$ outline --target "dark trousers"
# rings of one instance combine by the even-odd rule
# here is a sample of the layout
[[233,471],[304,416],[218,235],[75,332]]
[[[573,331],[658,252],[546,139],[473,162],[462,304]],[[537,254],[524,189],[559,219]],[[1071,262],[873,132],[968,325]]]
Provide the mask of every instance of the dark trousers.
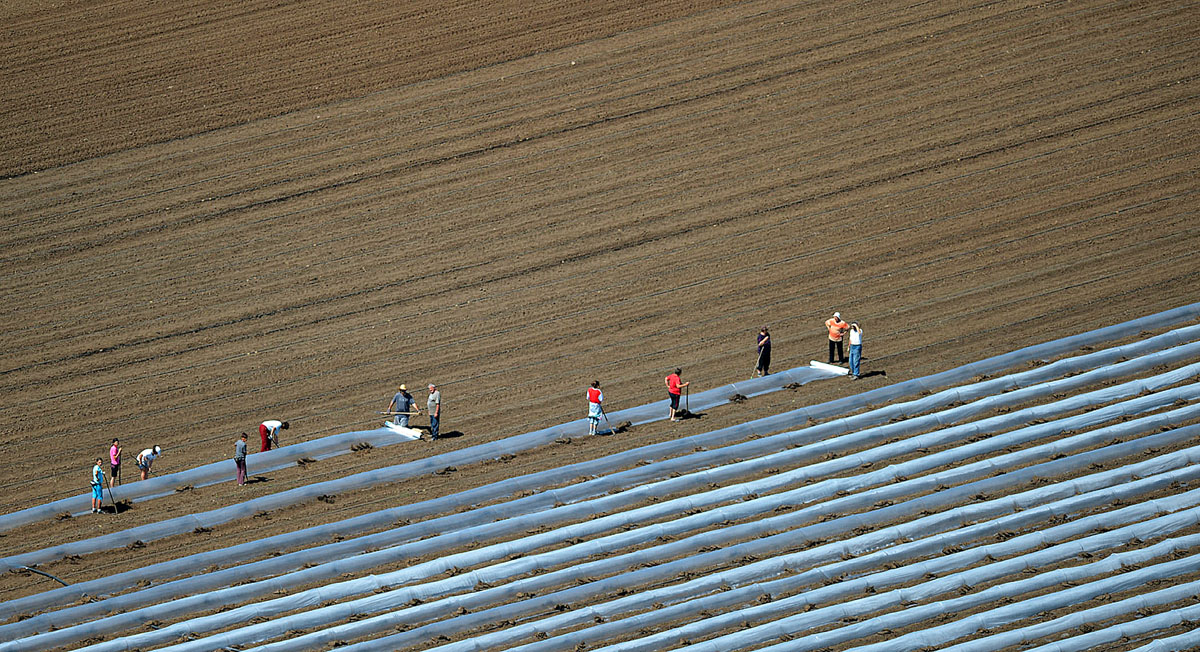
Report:
[[[845,362],[846,360],[843,347],[843,342],[830,340],[829,343],[829,363],[840,362]],[[835,360],[835,347],[837,356]]]
[[430,420],[430,431],[431,439],[436,439],[439,437],[440,421],[440,416],[433,416],[431,413]]
[[246,484],[247,474],[246,460],[244,458],[240,459],[235,458],[235,463],[237,471],[237,484],[242,485]]

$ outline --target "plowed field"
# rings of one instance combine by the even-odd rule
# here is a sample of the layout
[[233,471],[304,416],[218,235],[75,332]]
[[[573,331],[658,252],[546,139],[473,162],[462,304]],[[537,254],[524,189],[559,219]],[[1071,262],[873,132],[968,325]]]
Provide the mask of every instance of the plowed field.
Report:
[[[776,339],[775,368],[825,358],[824,320],[835,310],[864,326],[867,370],[886,371],[857,383],[831,381],[717,410],[705,421],[649,425],[630,436],[524,453],[513,461],[282,512],[270,524],[236,524],[201,537],[53,568],[71,581],[137,566],[141,555],[185,554],[374,508],[819,401],[1192,302],[1200,296],[1197,148],[1200,143],[1200,7],[1184,2],[660,2],[406,4],[345,2],[167,3],[125,2],[8,3],[0,52],[0,262],[3,266],[0,446],[8,511],[84,492],[91,461],[119,436],[128,454],[157,443],[168,451],[155,470],[164,473],[231,456],[234,437],[269,417],[290,420],[284,443],[372,426],[398,384],[441,386],[450,440],[381,449],[271,476],[239,493],[213,486],[138,505],[117,519],[69,519],[0,536],[0,551],[10,554],[425,455],[582,417],[585,384],[601,378],[611,406],[624,407],[662,398],[662,376],[678,365],[696,389],[750,376],[757,327],[768,323]],[[0,600],[38,590],[25,577],[0,584]]]

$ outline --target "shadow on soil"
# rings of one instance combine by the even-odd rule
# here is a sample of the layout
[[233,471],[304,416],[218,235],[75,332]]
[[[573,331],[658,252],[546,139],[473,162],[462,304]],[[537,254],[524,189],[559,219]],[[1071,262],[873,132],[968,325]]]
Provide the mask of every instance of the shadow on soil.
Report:
[[126,500],[116,502],[115,504],[103,505],[101,508],[104,513],[113,514],[118,514],[123,513],[132,509],[132,505],[130,501]]

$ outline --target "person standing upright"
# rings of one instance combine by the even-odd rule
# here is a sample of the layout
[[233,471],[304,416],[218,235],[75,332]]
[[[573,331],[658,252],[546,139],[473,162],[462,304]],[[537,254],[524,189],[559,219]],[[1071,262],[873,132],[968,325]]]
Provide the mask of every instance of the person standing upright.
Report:
[[393,397],[386,411],[396,413],[394,422],[396,426],[400,427],[409,428],[409,417],[420,413],[414,398],[407,390],[405,385],[401,383],[397,392]]
[[771,340],[767,326],[763,326],[760,331],[757,337],[757,358],[755,371],[755,375],[760,376],[768,376],[771,356]]
[[691,383],[681,381],[681,368],[677,368],[665,378],[670,404],[669,416],[671,421],[676,422],[681,420],[677,415],[679,411],[679,400],[681,395],[682,389]]
[[234,459],[236,470],[237,483],[240,487],[246,484],[247,476],[247,468],[246,463],[248,434],[243,432],[238,440],[235,441],[235,448]]
[[103,493],[103,489],[105,481],[102,466],[103,458],[97,457],[95,461],[91,474],[92,504],[92,513],[102,513]]
[[259,427],[260,441],[260,452],[265,452],[270,450],[274,447],[279,447],[279,431],[289,429],[289,423],[285,421],[273,420],[268,420],[261,423]]
[[849,329],[849,355],[850,375],[856,380],[860,378],[860,367],[862,351],[862,331],[857,323],[851,323]]
[[829,364],[835,363],[835,348],[837,355],[836,361],[843,364],[847,361],[844,353],[843,344],[843,335],[849,328],[849,324],[842,320],[839,312],[835,312],[832,318],[824,322],[828,330],[829,344]]
[[122,449],[119,444],[119,440],[115,437],[109,450],[110,466],[110,473],[109,484],[110,490],[115,485],[120,485],[120,474]]
[[427,408],[430,420],[430,441],[438,440],[440,433],[441,399],[440,393],[435,384],[430,383],[428,386],[429,394],[427,402]]
[[600,388],[600,382],[596,379],[587,390],[588,410],[587,418],[589,425],[589,435],[595,435],[598,430],[598,425],[603,413],[603,393]]

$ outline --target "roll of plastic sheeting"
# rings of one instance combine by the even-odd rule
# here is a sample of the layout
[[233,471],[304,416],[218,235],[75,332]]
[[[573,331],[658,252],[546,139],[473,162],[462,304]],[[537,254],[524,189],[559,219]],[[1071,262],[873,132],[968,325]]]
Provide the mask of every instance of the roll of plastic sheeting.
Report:
[[[269,621],[171,648],[175,650],[198,650],[256,641],[284,634],[293,629],[315,627],[356,615],[376,613],[401,606],[414,599],[426,601],[457,591],[469,591],[481,583],[490,586],[522,573],[567,563],[694,527],[695,523],[709,523],[739,519],[764,509],[763,501],[773,497],[777,504],[789,504],[794,497],[788,492],[678,519],[587,541],[549,552],[497,564],[442,580],[416,585]],[[434,573],[508,557],[518,544],[506,542],[380,576],[351,581],[280,599],[232,609],[223,613],[195,619],[91,648],[95,650],[122,649],[170,640],[186,632],[200,632],[238,624],[256,616],[267,617],[302,606],[374,590]],[[503,600],[515,600],[518,592],[535,592],[564,579],[568,575],[575,578],[621,571],[642,563],[657,563],[660,559],[694,553],[702,547],[776,532],[827,514],[870,505],[879,500],[878,495],[860,494],[763,520],[732,526],[613,558],[579,564],[573,567],[479,592]],[[806,527],[802,536],[820,540],[867,524],[887,522],[935,506],[1067,468],[1081,459],[1066,458],[1036,465],[899,504]],[[402,612],[361,620],[314,635],[338,638],[346,631],[379,631],[407,622],[409,612],[429,608],[424,605]],[[1180,410],[1191,411],[1192,407],[1115,425],[1096,432],[1099,442],[1132,434],[1180,416]],[[898,482],[878,490],[889,497],[931,489],[944,481],[936,475]],[[1098,449],[1074,458],[1097,459],[1111,455],[1128,454],[1148,444],[1141,442],[1128,442]],[[573,526],[543,534],[553,541],[575,538]],[[1043,459],[1064,442],[1054,442],[1032,455]],[[306,638],[301,637],[274,646],[304,648]],[[985,464],[976,464],[979,474],[990,474],[994,469]],[[795,492],[830,490],[811,485]],[[1194,426],[1180,432],[1160,434],[1195,434]],[[963,481],[965,474],[955,470],[956,481]]]

